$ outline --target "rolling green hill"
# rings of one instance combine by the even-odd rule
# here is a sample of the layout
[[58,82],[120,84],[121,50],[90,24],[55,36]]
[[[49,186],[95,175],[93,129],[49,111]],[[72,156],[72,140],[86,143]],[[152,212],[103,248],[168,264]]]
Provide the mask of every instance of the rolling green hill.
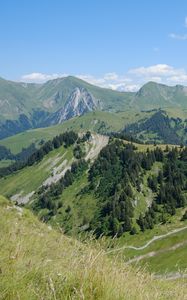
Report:
[[[114,113],[110,112],[98,111],[90,112],[81,116],[73,118],[61,124],[45,128],[39,128],[25,131],[25,132],[0,140],[0,145],[10,149],[13,155],[16,155],[22,151],[22,148],[29,148],[33,143],[36,147],[40,147],[44,141],[51,139],[56,135],[66,131],[67,130],[73,130],[77,132],[85,132],[89,130],[96,133],[105,134],[111,134],[111,132],[122,132],[124,131],[143,143],[168,144],[177,144],[179,145],[187,143],[187,133],[186,112],[178,109],[176,114],[181,116],[181,118],[175,117],[175,113],[173,109],[166,110],[168,111],[158,110],[145,111],[138,113],[131,110],[124,112]],[[5,158],[0,159],[0,168],[11,163],[10,157],[7,157],[7,162]],[[12,161],[16,160],[13,156]]]
[[38,86],[34,84],[27,84],[10,81],[0,78],[0,102],[1,108],[0,117],[0,121],[7,120],[14,120],[19,118],[20,114],[25,114],[27,117],[31,111],[33,107],[37,105],[37,99],[35,99],[35,93],[39,86]]
[[163,84],[159,84],[154,82],[149,82],[143,86],[136,94],[131,103],[133,106],[138,108],[139,109],[144,110],[159,108],[165,109],[173,107],[186,109],[187,107],[187,88],[181,85],[172,86],[168,86]]
[[29,130],[7,138],[0,141],[0,145],[4,146],[11,150],[13,154],[17,154],[24,147],[28,147],[32,143],[38,144],[42,140],[47,140],[52,138],[56,135],[61,133],[67,130],[73,130],[77,132],[84,132],[90,130],[97,133],[106,134],[110,132],[123,130],[124,126],[132,122],[134,123],[143,118],[147,118],[153,114],[153,112],[145,112],[139,113],[131,111],[115,113],[111,113],[102,111],[94,111],[96,112],[91,112],[79,117],[76,117],[67,121],[62,124],[57,125],[45,128],[38,128],[33,130]]
[[[103,134],[107,134],[111,132],[117,132],[122,131],[125,126],[130,132],[132,127],[132,133],[140,139],[142,134],[142,141],[154,142],[161,143],[168,143],[175,144],[175,142],[172,138],[167,138],[167,133],[166,136],[162,136],[161,132],[156,128],[151,129],[151,128],[145,126],[145,128],[141,129],[142,124],[152,119],[159,111],[154,110],[152,111],[146,111],[138,113],[134,111],[130,110],[129,111],[116,113],[112,113],[101,111],[97,111],[88,113],[82,116],[71,119],[61,124],[45,128],[39,128],[25,131],[25,132],[0,140],[0,144],[11,150],[13,154],[19,153],[22,149],[27,147],[33,143],[37,145],[42,140],[47,140],[52,138],[56,135],[67,130],[73,130],[79,132],[84,132],[87,130]],[[185,141],[185,131],[186,125],[185,121],[187,116],[185,111],[178,110],[176,115],[182,115],[181,119],[174,117],[174,110],[172,109],[162,112],[163,116],[169,116],[169,125],[172,130],[178,137],[179,145],[183,138]],[[160,126],[164,125],[161,119]]]

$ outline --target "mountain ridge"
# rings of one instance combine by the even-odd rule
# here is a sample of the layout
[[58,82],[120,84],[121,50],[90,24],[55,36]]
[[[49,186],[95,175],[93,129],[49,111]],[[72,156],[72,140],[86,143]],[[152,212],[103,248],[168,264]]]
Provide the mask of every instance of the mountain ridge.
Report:
[[100,110],[108,112],[112,112],[125,111],[130,109],[139,112],[145,110],[171,108],[178,108],[182,109],[187,108],[187,87],[178,85],[172,87],[154,82],[149,82],[142,86],[138,92],[122,92],[95,86],[80,79],[72,76],[68,76],[48,81],[42,84],[16,82],[0,78],[0,139],[4,138],[29,129],[53,125],[64,122],[70,118],[84,114],[90,111]]

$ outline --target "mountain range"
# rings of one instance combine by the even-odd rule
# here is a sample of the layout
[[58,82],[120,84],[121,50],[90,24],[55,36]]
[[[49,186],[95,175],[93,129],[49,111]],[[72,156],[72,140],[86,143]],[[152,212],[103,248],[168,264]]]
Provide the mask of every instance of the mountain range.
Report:
[[[165,278],[181,280],[186,277],[185,271],[187,263],[186,259],[187,203],[187,146],[187,108],[187,99],[186,88],[182,86],[170,87],[152,82],[147,83],[136,93],[119,92],[94,86],[74,77],[58,78],[43,84],[17,83],[0,79],[0,195],[0,209],[3,215],[1,222],[3,243],[1,254],[9,258],[5,264],[15,268],[11,257],[27,257],[26,253],[17,255],[17,240],[15,240],[15,255],[7,255],[7,246],[10,241],[5,237],[16,236],[20,239],[20,227],[24,231],[22,241],[26,243],[25,230],[28,230],[29,249],[25,251],[31,254],[31,263],[33,259],[32,249],[36,248],[32,238],[36,228],[41,228],[38,237],[40,241],[37,247],[39,254],[44,247],[41,243],[44,228],[53,234],[57,230],[73,237],[79,236],[84,242],[89,243],[90,234],[98,238],[91,247],[101,244],[102,251],[106,248],[106,255],[117,264],[117,273],[119,273],[118,263],[122,260],[122,264],[146,268],[158,278],[165,282]],[[6,280],[2,281],[2,289],[8,291],[6,284],[12,280],[12,269],[1,265],[0,274],[6,274]],[[32,214],[33,212],[42,222],[41,227]],[[11,233],[16,227],[11,225],[15,222],[17,227],[15,235]],[[12,200],[8,202],[2,195]],[[26,266],[30,267],[30,262],[25,262]],[[18,214],[19,222],[14,219]],[[28,217],[28,224],[25,218],[25,213]],[[20,266],[17,273],[20,278]],[[55,244],[51,238],[50,245]],[[30,228],[31,222],[35,229]],[[67,240],[74,240],[68,236]],[[30,285],[30,278],[26,286]],[[55,249],[61,249],[55,245]],[[16,213],[14,218],[13,209]],[[50,257],[48,252],[46,258]]]
[[177,109],[182,110],[187,109],[187,87],[179,85],[171,87],[153,82],[149,82],[142,87],[138,92],[121,92],[103,88],[97,87],[75,77],[70,76],[62,78],[54,79],[42,84],[15,82],[0,78],[0,139],[4,138],[29,129],[49,126],[62,123],[72,117],[79,116],[91,111],[97,111],[116,112],[129,110],[138,112],[156,109]]

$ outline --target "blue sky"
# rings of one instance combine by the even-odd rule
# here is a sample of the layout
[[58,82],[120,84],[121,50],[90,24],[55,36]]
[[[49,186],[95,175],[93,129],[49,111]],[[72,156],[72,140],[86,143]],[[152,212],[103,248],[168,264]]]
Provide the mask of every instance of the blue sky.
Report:
[[0,2],[0,76],[11,80],[41,82],[57,77],[72,74],[95,84],[121,90],[136,90],[144,83],[150,80],[165,83],[170,85],[179,84],[187,85],[187,1],[183,0],[92,0],[34,0],[30,1],[22,0],[8,0]]

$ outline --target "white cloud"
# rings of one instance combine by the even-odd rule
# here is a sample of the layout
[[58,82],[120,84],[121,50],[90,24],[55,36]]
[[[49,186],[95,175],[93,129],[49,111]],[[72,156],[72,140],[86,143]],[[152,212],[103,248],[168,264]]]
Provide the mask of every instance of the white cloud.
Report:
[[[131,69],[123,75],[115,73],[116,72],[107,73],[102,76],[95,76],[88,74],[79,74],[75,76],[89,83],[100,87],[107,88],[120,91],[137,91],[141,86],[149,81],[171,85],[180,84],[187,85],[187,75],[186,71],[182,68],[175,68],[172,66],[165,64],[156,64],[158,65],[147,66],[147,67],[143,66],[136,68]],[[24,75],[21,77],[21,81],[30,82],[42,83],[49,80],[59,78],[57,77],[62,77],[69,76],[66,74],[49,74],[39,73],[35,72],[30,74]]]
[[91,75],[87,75],[79,74],[74,76],[77,77],[85,81],[86,81],[91,84],[101,86],[105,84],[105,80],[103,76],[103,78],[97,78]]
[[187,34],[180,35],[178,34],[172,33],[168,35],[170,36],[169,37],[173,39],[180,40],[187,40]]
[[187,85],[187,75],[186,71],[182,68],[175,68],[172,66],[165,64],[158,64],[156,65],[145,67],[141,67],[129,70],[128,74],[132,74],[133,77],[135,82],[139,82],[144,83],[150,81],[154,81],[159,83],[175,85],[173,84],[182,84]]
[[116,72],[110,72],[112,73],[107,73],[104,75],[104,79],[107,80],[117,80],[118,78],[118,74],[114,73]]
[[117,85],[114,85],[114,88],[112,89],[119,91],[121,91],[134,92],[139,90],[141,86],[140,84],[121,84]]
[[129,72],[131,74],[140,75],[140,76],[144,75],[145,76],[157,76],[170,75],[174,73],[175,72],[173,67],[166,64],[159,64],[155,65],[147,67],[141,67],[133,69],[130,69]]
[[49,80],[55,79],[61,77],[65,77],[68,75],[66,74],[47,74],[34,72],[34,73],[27,74],[22,76],[21,79],[22,81],[27,82],[41,83],[45,82]]
[[120,91],[133,91],[138,90],[139,86],[139,85],[132,83],[132,79],[125,76],[122,76],[114,72],[110,72],[112,73],[107,73],[105,74],[101,77],[95,77],[91,75],[81,75],[83,74],[75,75],[75,76],[83,80],[88,82],[88,83],[92,84],[105,88],[107,88]]
[[187,84],[187,74],[181,74],[173,76],[172,75],[169,79],[168,77],[168,80],[171,84],[172,82],[176,84],[176,83],[183,84]]

